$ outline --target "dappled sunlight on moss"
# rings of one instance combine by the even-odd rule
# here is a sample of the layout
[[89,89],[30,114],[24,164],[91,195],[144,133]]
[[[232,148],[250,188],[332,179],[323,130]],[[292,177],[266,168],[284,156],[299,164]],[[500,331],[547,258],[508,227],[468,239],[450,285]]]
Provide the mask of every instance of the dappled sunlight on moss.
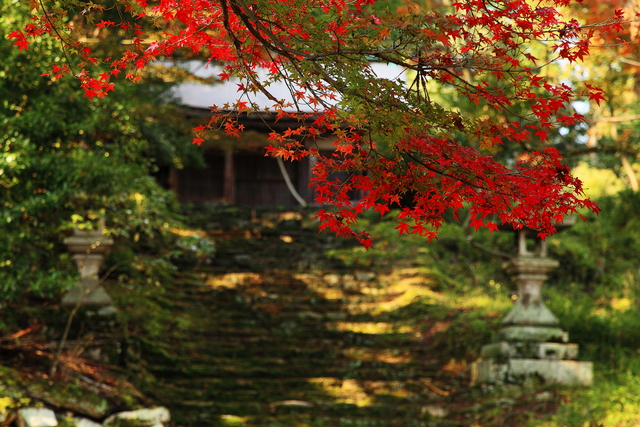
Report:
[[346,294],[343,290],[339,289],[330,289],[332,288],[322,291],[321,293],[324,298],[331,299],[336,299],[334,300],[345,298]]
[[206,280],[207,285],[212,288],[227,288],[231,289],[248,285],[258,285],[263,283],[262,275],[257,273],[227,273],[229,274],[215,275],[207,275]]
[[506,296],[500,297],[490,296],[478,293],[477,295],[468,296],[465,298],[454,299],[453,306],[463,309],[477,309],[486,311],[488,316],[492,317],[505,315],[512,306],[514,302]]
[[406,399],[417,395],[408,389],[406,382],[400,381],[371,381],[350,379],[324,378],[311,378],[309,382],[320,389],[328,395],[334,398],[336,402],[352,404],[360,407],[364,407],[377,404],[384,400],[393,399]]
[[597,365],[594,371],[596,376],[593,386],[587,389],[579,389],[573,390],[569,393],[564,393],[564,403],[560,408],[556,416],[547,422],[537,425],[541,427],[588,426],[596,425],[602,427],[634,427],[640,425],[640,397],[637,392],[640,386],[640,377],[637,370],[640,366],[635,366],[625,372],[620,372],[613,374],[604,374],[607,370]]
[[[430,425],[432,410],[446,409],[443,424],[525,427],[541,407],[545,415],[554,412],[565,397],[553,389],[538,402],[536,391],[521,388],[511,391],[469,388],[469,364],[478,358],[481,346],[490,342],[505,313],[511,308],[513,285],[507,277],[497,274],[501,263],[488,264],[459,248],[441,249],[415,263],[411,260],[369,268],[344,266],[316,268],[277,267],[243,270],[205,267],[188,277],[159,288],[148,288],[143,292],[163,309],[144,320],[154,327],[145,329],[149,365],[164,382],[149,387],[167,395],[167,401],[176,401],[178,425],[251,425],[329,427],[344,425]],[[560,286],[547,286],[551,309],[560,304],[561,324],[588,331],[590,341],[603,324],[620,326],[633,323],[632,310],[621,310],[629,302],[607,299],[587,305],[587,299],[567,298]],[[299,235],[288,229],[282,232],[296,237],[287,245],[276,235],[247,242],[239,230],[223,244],[222,256],[232,259],[239,253],[249,253],[252,258],[273,256],[274,247],[292,246],[297,253],[304,247]],[[630,329],[617,338],[611,329],[606,337],[614,344],[631,336]],[[582,420],[605,420],[604,404],[601,413]],[[602,308],[609,318],[593,315],[591,308]],[[281,263],[288,263],[289,254],[278,254]],[[591,406],[594,397],[579,402]],[[168,314],[167,307],[181,312]],[[588,357],[594,350],[585,346]],[[608,390],[617,396],[623,391]],[[566,401],[572,408],[579,403]],[[567,317],[579,323],[564,322]]]
[[371,405],[374,401],[371,397],[356,380],[343,380],[338,382],[340,384],[333,385],[326,382],[322,384],[322,389],[329,395],[333,397],[337,402],[354,404],[358,406],[364,406]]
[[442,366],[442,370],[458,376],[466,374],[469,368],[467,362],[464,360],[459,360],[452,358],[448,363]]
[[632,307],[633,303],[630,298],[612,298],[610,301],[611,308],[616,311],[621,311],[623,312],[628,310]]
[[249,419],[249,417],[240,417],[240,416],[224,414],[220,416],[220,419],[222,426],[229,427],[235,427],[246,426]]
[[204,237],[206,236],[206,232],[199,230],[180,228],[174,227],[170,227],[169,230],[172,233],[177,235],[181,237],[193,236]]
[[421,276],[404,278],[390,283],[384,290],[388,300],[384,302],[378,302],[372,307],[372,313],[377,314],[394,311],[411,303],[417,300],[434,303],[442,303],[449,300],[444,294],[435,292],[428,287],[429,280]]
[[444,298],[439,298],[437,299],[433,298],[434,293],[432,291],[415,288],[398,295],[389,301],[378,304],[373,311],[375,314],[379,314],[383,312],[390,312],[406,306],[414,301],[425,297],[429,300],[441,302]]
[[326,325],[329,330],[343,331],[347,331],[359,333],[373,334],[396,333],[408,333],[413,331],[412,327],[408,325],[398,325],[386,322],[327,322]]
[[372,361],[390,363],[408,363],[412,361],[412,356],[405,349],[405,351],[393,349],[385,349],[379,350],[367,348],[351,348],[344,351],[345,355],[355,360]]

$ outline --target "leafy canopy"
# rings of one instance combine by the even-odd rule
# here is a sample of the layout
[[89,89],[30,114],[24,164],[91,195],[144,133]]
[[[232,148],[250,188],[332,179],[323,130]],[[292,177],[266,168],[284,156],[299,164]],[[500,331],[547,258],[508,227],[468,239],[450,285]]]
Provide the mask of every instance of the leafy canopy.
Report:
[[166,87],[147,78],[144,85],[120,84],[118,93],[104,99],[89,100],[73,79],[57,80],[41,75],[50,71],[52,64],[63,64],[65,53],[56,39],[42,36],[31,41],[28,50],[14,48],[6,37],[17,27],[30,23],[32,14],[26,2],[0,0],[0,55],[3,59],[0,69],[0,233],[4,237],[0,243],[0,300],[9,301],[28,295],[48,298],[77,282],[77,267],[63,244],[64,235],[74,228],[96,226],[98,218],[104,219],[112,235],[128,237],[135,241],[172,239],[171,227],[179,223],[173,195],[160,187],[150,175],[163,166],[188,160],[188,154],[173,142],[189,149],[190,129],[185,132],[165,118],[175,116],[175,112],[166,102]]
[[638,15],[640,8],[637,3],[618,0],[604,3],[593,0],[585,0],[574,8],[576,15],[588,16],[596,20],[605,20],[613,8],[624,12],[626,17],[635,17],[628,24],[609,35],[609,39],[595,38],[592,43],[592,54],[580,66],[578,71],[562,77],[598,86],[602,91],[602,95],[608,102],[591,103],[589,110],[585,115],[586,122],[572,129],[568,136],[573,137],[563,143],[568,157],[582,160],[596,167],[611,169],[621,176],[625,175],[629,186],[637,192],[640,188],[633,163],[637,161],[640,151],[638,140],[640,111],[639,106],[638,57],[640,46],[637,42],[639,33]]
[[[193,55],[226,65],[219,79],[242,78],[236,104],[212,107],[211,122],[196,128],[196,144],[202,141],[203,132],[219,128],[234,136],[243,131],[236,114],[266,110],[277,118],[296,118],[301,126],[271,134],[267,154],[293,160],[315,156],[314,180],[318,203],[336,207],[318,212],[322,228],[372,244],[368,233],[354,230],[359,214],[372,209],[383,215],[399,205],[398,233],[414,233],[434,238],[446,211],[468,209],[472,227],[496,229],[499,222],[538,229],[542,237],[554,231],[554,224],[583,207],[596,212],[598,207],[584,196],[581,182],[572,175],[556,150],[544,145],[556,126],[571,126],[583,118],[567,108],[576,90],[600,103],[603,92],[591,84],[574,87],[548,79],[540,70],[551,62],[573,63],[587,57],[591,38],[621,26],[621,12],[600,26],[585,26],[562,15],[562,9],[570,6],[571,0],[457,0],[445,3],[408,1],[397,7],[380,0],[158,0],[117,0],[107,5],[70,0],[58,2],[32,1],[33,21],[8,35],[19,49],[28,49],[31,41],[44,35],[60,39],[72,57],[66,64],[51,64],[49,75],[57,78],[73,70],[88,98],[102,98],[114,89],[115,79],[138,80],[142,70],[158,59]],[[475,106],[493,114],[474,114],[438,103],[432,95],[435,87],[455,91]],[[119,54],[104,58],[92,43],[108,31],[118,33],[123,41]],[[491,155],[502,145],[521,145],[520,155],[504,165]],[[383,78],[374,72],[374,62],[396,64],[404,71],[396,78]],[[332,137],[336,152],[330,157],[321,157],[313,142],[323,137]],[[271,88],[284,81],[290,91],[290,100],[279,99]],[[258,93],[271,100],[267,108],[252,101]],[[400,202],[410,196],[414,200],[408,207]],[[355,191],[363,196],[356,202],[350,200]],[[543,60],[535,56],[534,52],[545,51]]]

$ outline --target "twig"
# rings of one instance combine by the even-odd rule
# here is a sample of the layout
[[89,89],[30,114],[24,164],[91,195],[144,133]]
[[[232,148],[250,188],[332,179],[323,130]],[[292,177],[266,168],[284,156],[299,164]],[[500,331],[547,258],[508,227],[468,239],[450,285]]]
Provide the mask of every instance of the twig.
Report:
[[10,335],[6,336],[0,338],[0,341],[7,341],[14,340],[30,333],[39,330],[42,326],[41,324],[37,323],[28,328],[22,330]]
[[513,256],[509,254],[504,252],[491,249],[476,242],[471,239],[468,239],[469,243],[474,247],[490,254],[496,256],[504,258],[508,260],[512,259],[514,257]]
[[122,262],[118,262],[111,267],[103,277],[98,280],[95,284],[81,295],[76,304],[69,314],[64,331],[54,357],[50,371],[50,377],[53,377],[56,373],[60,360],[63,349],[67,341],[73,319],[84,301],[84,298],[104,282],[109,276]]
[[428,379],[421,379],[422,383],[427,386],[430,390],[437,394],[441,396],[447,396],[451,393],[449,392],[441,389],[436,386]]

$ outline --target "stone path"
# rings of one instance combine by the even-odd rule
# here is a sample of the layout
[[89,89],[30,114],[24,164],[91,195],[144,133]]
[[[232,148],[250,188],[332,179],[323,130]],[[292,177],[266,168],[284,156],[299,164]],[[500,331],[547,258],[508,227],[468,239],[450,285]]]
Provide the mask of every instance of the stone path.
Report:
[[[323,258],[323,241],[315,236],[315,230],[264,233],[254,229],[218,236],[218,252],[213,265],[181,274],[173,284],[145,291],[146,312],[137,314],[145,321],[130,332],[142,341],[142,371],[137,381],[143,392],[171,410],[173,425],[185,427],[212,426],[330,427],[347,426],[411,426],[511,425],[507,419],[517,420],[535,399],[481,401],[479,390],[470,389],[467,368],[463,360],[443,359],[457,352],[455,340],[446,351],[432,338],[448,328],[447,318],[459,315],[442,303],[443,296],[428,289],[428,279],[411,269],[398,271],[389,276],[358,269],[346,269]],[[538,412],[549,410],[551,404],[536,402]],[[410,313],[414,301],[419,301],[416,314]]]
[[155,342],[143,350],[148,370],[161,380],[150,391],[165,405],[170,407],[177,424],[185,426],[229,425],[229,420],[243,421],[251,425],[339,425],[420,425],[422,406],[432,404],[448,394],[436,380],[440,373],[438,364],[429,358],[428,350],[410,331],[371,313],[367,308],[390,298],[374,283],[357,281],[350,275],[334,275],[291,274],[280,272],[238,273],[193,277],[162,296],[180,313],[168,322],[164,343]]

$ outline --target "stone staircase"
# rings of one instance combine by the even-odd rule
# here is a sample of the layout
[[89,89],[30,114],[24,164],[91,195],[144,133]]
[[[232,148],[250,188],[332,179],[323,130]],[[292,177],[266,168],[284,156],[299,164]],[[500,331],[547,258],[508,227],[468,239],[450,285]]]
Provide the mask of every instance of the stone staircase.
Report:
[[157,379],[147,391],[172,411],[175,425],[183,426],[244,425],[301,426],[378,425],[393,426],[430,425],[424,407],[440,400],[447,394],[446,384],[435,384],[442,375],[437,361],[430,359],[428,349],[411,330],[388,320],[385,314],[375,314],[372,309],[380,301],[388,301],[390,297],[376,279],[357,280],[353,274],[300,274],[283,271],[267,271],[262,273],[202,273],[184,278],[177,286],[167,289],[161,300],[169,303],[174,314],[167,322],[163,341],[145,342],[143,349],[146,368]]
[[[345,267],[341,262],[325,257],[325,250],[336,245],[329,235],[318,236],[315,227],[292,227],[290,222],[249,222],[243,227],[229,227],[214,234],[218,249],[212,264],[180,272],[173,281],[138,291],[141,303],[132,302],[132,287],[128,287],[126,299],[119,298],[116,283],[109,291],[124,312],[136,312],[128,331],[140,344],[142,359],[133,380],[143,392],[171,410],[173,426],[187,427],[214,426],[327,427],[352,426],[412,426],[518,425],[533,400],[541,413],[553,408],[518,390],[505,392],[522,396],[518,401],[508,399],[510,423],[505,422],[502,397],[483,401],[481,390],[469,388],[469,374],[463,358],[453,359],[460,344],[454,341],[447,350],[434,339],[446,332],[450,320],[464,312],[444,304],[444,297],[429,288],[429,279],[416,269],[400,269],[390,272]],[[488,335],[475,337],[479,346],[488,340]]]

